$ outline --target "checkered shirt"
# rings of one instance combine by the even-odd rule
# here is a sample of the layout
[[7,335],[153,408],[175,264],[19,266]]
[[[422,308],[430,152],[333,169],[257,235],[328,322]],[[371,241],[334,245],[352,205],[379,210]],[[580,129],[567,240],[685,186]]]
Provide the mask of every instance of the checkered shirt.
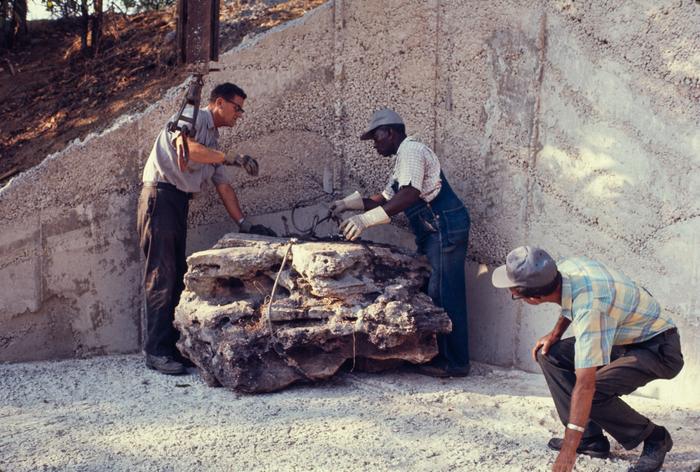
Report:
[[558,268],[562,275],[562,306],[561,315],[572,321],[571,325],[576,339],[575,348],[575,368],[585,368],[609,364],[612,346],[643,342],[662,332],[675,327],[671,319],[663,315],[657,302],[646,289],[638,285],[621,272],[609,269],[601,263],[587,258],[578,257],[562,259],[558,264]]
[[386,200],[390,200],[395,194],[392,185],[397,181],[399,189],[409,185],[420,191],[420,198],[427,202],[432,201],[439,193],[441,188],[440,171],[440,164],[436,155],[429,147],[412,137],[406,137],[397,150],[395,165],[387,185],[382,194]]

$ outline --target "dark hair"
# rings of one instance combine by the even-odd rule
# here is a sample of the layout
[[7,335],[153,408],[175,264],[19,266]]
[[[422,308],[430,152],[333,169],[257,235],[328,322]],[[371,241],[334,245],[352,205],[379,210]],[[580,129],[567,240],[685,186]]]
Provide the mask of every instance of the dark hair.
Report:
[[226,83],[222,83],[216,86],[211,92],[209,100],[210,103],[214,102],[218,98],[222,98],[226,100],[233,100],[235,96],[239,96],[244,99],[248,98],[243,89],[232,83],[227,82]]
[[405,125],[403,124],[386,124],[388,125],[383,125],[377,128],[387,128],[392,129],[397,132],[400,136],[405,136]]
[[549,295],[555,292],[561,283],[562,279],[561,273],[558,271],[553,281],[548,284],[544,286],[538,287],[517,287],[517,290],[520,295],[527,298],[534,297],[544,297]]

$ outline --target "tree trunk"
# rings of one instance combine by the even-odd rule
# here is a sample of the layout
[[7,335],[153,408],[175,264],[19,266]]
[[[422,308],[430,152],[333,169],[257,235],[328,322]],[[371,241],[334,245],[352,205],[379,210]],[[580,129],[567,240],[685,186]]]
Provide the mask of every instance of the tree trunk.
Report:
[[84,54],[89,52],[88,40],[89,26],[89,14],[87,0],[81,0],[81,50]]
[[102,0],[94,0],[93,4],[94,10],[92,22],[91,48],[92,56],[95,57],[98,55],[101,38],[102,22],[103,10],[103,4]]
[[0,49],[9,48],[9,32],[11,31],[9,17],[10,9],[9,0],[0,0]]
[[14,46],[19,39],[27,36],[27,0],[13,0],[12,5],[12,37],[11,46]]

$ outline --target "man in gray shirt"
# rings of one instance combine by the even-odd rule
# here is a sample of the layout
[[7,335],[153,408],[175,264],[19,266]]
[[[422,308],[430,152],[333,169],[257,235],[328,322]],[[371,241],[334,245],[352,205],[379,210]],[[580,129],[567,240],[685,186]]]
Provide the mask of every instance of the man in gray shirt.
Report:
[[243,105],[247,97],[242,89],[231,83],[222,83],[212,90],[207,107],[198,111],[193,137],[186,138],[189,151],[189,162],[178,161],[178,150],[184,146],[183,137],[167,130],[167,126],[159,133],[145,166],[143,174],[143,188],[139,199],[137,221],[140,245],[145,257],[144,288],[146,303],[146,334],[145,349],[147,366],[164,374],[175,375],[185,373],[184,361],[176,347],[179,334],[173,325],[174,311],[184,287],[183,277],[186,271],[186,259],[185,255],[188,205],[192,194],[200,191],[204,180],[211,179],[228,213],[238,223],[241,233],[251,229],[241,209],[235,192],[225,174],[223,164],[243,167],[251,175],[257,175],[259,165],[252,157],[235,154],[227,154],[218,150],[219,127],[233,127],[244,112]]

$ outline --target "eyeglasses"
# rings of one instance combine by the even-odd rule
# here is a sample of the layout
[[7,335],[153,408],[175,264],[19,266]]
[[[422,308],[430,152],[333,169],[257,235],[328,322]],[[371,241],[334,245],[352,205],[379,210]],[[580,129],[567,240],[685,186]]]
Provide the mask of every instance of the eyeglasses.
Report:
[[233,101],[226,99],[222,97],[223,100],[234,105],[236,112],[240,113],[241,114],[245,113],[245,110],[237,103]]
[[512,292],[511,291],[511,296],[512,300],[519,300],[525,298],[526,298],[526,296],[519,294],[515,294]]

